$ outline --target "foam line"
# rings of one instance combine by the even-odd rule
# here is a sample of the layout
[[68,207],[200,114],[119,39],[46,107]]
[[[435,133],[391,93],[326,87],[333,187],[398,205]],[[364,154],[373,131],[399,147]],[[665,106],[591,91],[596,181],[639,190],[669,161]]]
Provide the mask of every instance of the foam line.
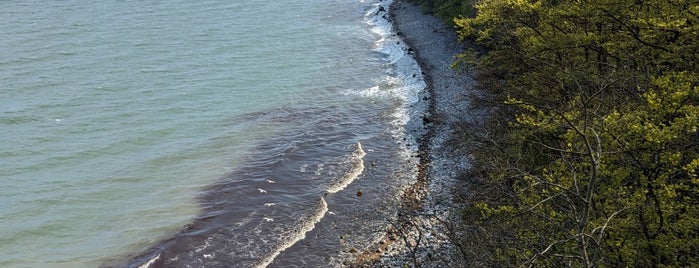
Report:
[[328,211],[327,203],[322,196],[316,208],[315,213],[312,218],[308,221],[304,222],[291,238],[290,240],[284,242],[268,256],[262,260],[257,265],[253,266],[257,268],[262,268],[266,267],[282,252],[292,246],[299,241],[305,238],[306,233],[307,233],[315,228],[315,224],[319,222],[325,215]]
[[333,194],[331,193],[336,193],[344,189],[356,179],[357,179],[364,169],[364,163],[363,158],[366,154],[362,148],[361,143],[357,141],[357,147],[353,153],[350,159],[352,162],[352,167],[348,172],[344,174],[342,178],[334,184],[330,186],[327,192]]
[[160,258],[160,254],[158,254],[158,255],[151,259],[147,262],[138,267],[139,268],[148,268],[156,261]]

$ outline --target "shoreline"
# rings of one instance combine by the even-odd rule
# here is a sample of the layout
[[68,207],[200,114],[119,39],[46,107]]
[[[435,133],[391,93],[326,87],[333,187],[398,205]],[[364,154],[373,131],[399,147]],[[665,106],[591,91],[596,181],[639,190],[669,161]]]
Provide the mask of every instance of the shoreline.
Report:
[[453,196],[459,185],[459,176],[470,168],[468,155],[465,151],[452,143],[454,133],[459,124],[475,119],[470,112],[468,93],[474,91],[475,83],[470,72],[466,71],[459,72],[450,68],[455,56],[465,51],[468,45],[457,41],[456,32],[437,17],[423,13],[419,6],[399,0],[394,0],[388,9],[389,19],[395,33],[408,46],[408,52],[419,64],[426,86],[420,94],[420,103],[414,104],[412,114],[421,114],[421,118],[413,118],[406,128],[415,129],[418,124],[425,130],[416,137],[419,145],[418,152],[420,160],[416,183],[404,191],[403,202],[398,218],[389,220],[390,225],[384,238],[375,245],[369,245],[350,266],[369,267],[461,267],[465,264],[458,247],[450,241],[452,225],[459,222],[458,203]]
[[[452,181],[442,178],[441,169],[435,166],[443,164],[446,157],[437,155],[447,140],[448,125],[444,119],[446,111],[437,107],[458,92],[463,91],[460,83],[449,81],[449,89],[453,94],[443,95],[444,85],[435,79],[444,79],[448,76],[457,77],[449,67],[457,50],[453,54],[445,53],[444,45],[458,48],[454,34],[450,36],[444,33],[452,33],[442,21],[432,16],[424,14],[418,7],[400,0],[386,1],[381,0],[379,11],[383,11],[383,17],[390,24],[393,40],[403,42],[404,56],[416,60],[426,87],[418,92],[417,102],[409,104],[408,111],[410,118],[405,127],[407,132],[412,135],[417,145],[418,166],[416,182],[403,190],[394,211],[398,211],[397,216],[387,219],[386,229],[368,241],[362,242],[336,256],[342,266],[381,267],[401,267],[407,266],[434,267],[448,267],[454,265],[452,257],[459,250],[451,245],[448,237],[444,235],[447,231],[440,223],[441,219],[451,218],[452,203],[444,200],[451,200]],[[159,266],[167,256],[160,253],[172,253],[170,247],[180,240],[181,233],[130,258],[126,264],[106,264],[107,266],[126,267],[142,267]],[[183,232],[200,225],[200,220],[184,228]]]

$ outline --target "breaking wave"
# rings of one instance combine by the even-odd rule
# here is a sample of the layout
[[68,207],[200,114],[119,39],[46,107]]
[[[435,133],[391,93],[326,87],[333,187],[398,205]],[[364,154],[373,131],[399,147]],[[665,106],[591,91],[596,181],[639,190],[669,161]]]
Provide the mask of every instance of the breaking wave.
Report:
[[340,179],[329,187],[327,191],[329,193],[337,193],[345,188],[361,175],[364,169],[364,163],[363,159],[366,154],[362,148],[361,143],[357,142],[355,151],[352,154],[350,160],[352,166],[348,172],[343,175]]

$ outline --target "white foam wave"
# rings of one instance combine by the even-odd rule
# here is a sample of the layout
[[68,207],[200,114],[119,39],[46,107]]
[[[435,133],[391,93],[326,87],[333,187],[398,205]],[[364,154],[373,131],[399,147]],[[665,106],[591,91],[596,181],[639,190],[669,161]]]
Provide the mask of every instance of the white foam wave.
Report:
[[[384,55],[382,58],[386,63],[386,75],[378,81],[376,81],[377,85],[363,90],[355,90],[354,94],[369,97],[385,97],[398,98],[403,101],[405,106],[415,103],[419,100],[419,94],[426,86],[420,67],[407,46],[395,32],[392,24],[387,18],[388,9],[393,1],[382,1],[381,3],[377,3],[365,13],[365,21],[369,26],[371,32],[377,36],[375,42],[374,50]],[[403,120],[404,115],[400,115],[397,123],[407,122],[407,120]]]
[[305,235],[309,232],[314,229],[316,224],[323,218],[328,211],[328,207],[326,202],[323,197],[321,197],[315,211],[314,215],[308,220],[301,225],[294,233],[289,240],[285,241],[268,256],[260,261],[255,267],[261,268],[266,267],[282,252],[295,244],[299,241],[305,239]]
[[361,143],[357,141],[357,147],[350,157],[350,159],[352,166],[349,171],[344,174],[342,178],[328,188],[327,192],[332,194],[333,193],[337,193],[345,188],[361,175],[365,167],[363,159],[366,154],[362,148]]
[[370,31],[379,37],[374,42],[374,50],[380,52],[387,56],[386,60],[392,64],[396,62],[401,58],[405,56],[405,50],[401,49],[400,42],[396,43],[397,40],[393,34],[392,23],[386,19],[388,15],[387,11],[392,1],[388,1],[374,4],[365,14],[365,23],[371,26]]
[[393,0],[377,2],[365,15],[365,22],[370,28],[370,32],[377,36],[375,40],[373,50],[381,54],[386,69],[384,77],[377,81],[377,85],[366,89],[356,90],[352,93],[371,98],[387,98],[396,99],[402,103],[390,113],[390,121],[392,128],[388,130],[394,138],[402,145],[401,155],[406,159],[411,159],[417,149],[416,139],[406,129],[411,119],[421,120],[424,105],[419,104],[421,94],[427,85],[425,81],[420,67],[413,52],[396,32],[388,16],[388,10]]
[[138,268],[148,268],[156,261],[160,258],[160,254],[158,254],[158,255],[154,257],[147,262],[139,266]]

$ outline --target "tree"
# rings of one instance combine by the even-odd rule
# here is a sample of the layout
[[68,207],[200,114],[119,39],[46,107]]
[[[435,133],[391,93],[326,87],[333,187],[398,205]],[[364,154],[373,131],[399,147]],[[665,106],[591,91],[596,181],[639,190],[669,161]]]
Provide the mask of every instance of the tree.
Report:
[[487,178],[484,184],[499,195],[483,196],[466,209],[467,221],[472,235],[489,236],[476,250],[485,251],[489,264],[509,265],[586,266],[686,266],[699,263],[699,182],[697,175],[699,152],[697,128],[699,124],[699,69],[697,65],[699,42],[693,41],[699,34],[699,2],[683,0],[659,1],[613,0],[582,1],[563,0],[491,0],[476,3],[477,16],[454,19],[461,37],[474,39],[488,51],[475,57],[481,86],[503,105],[491,118],[493,126],[507,122],[508,128],[475,151],[476,167]]

